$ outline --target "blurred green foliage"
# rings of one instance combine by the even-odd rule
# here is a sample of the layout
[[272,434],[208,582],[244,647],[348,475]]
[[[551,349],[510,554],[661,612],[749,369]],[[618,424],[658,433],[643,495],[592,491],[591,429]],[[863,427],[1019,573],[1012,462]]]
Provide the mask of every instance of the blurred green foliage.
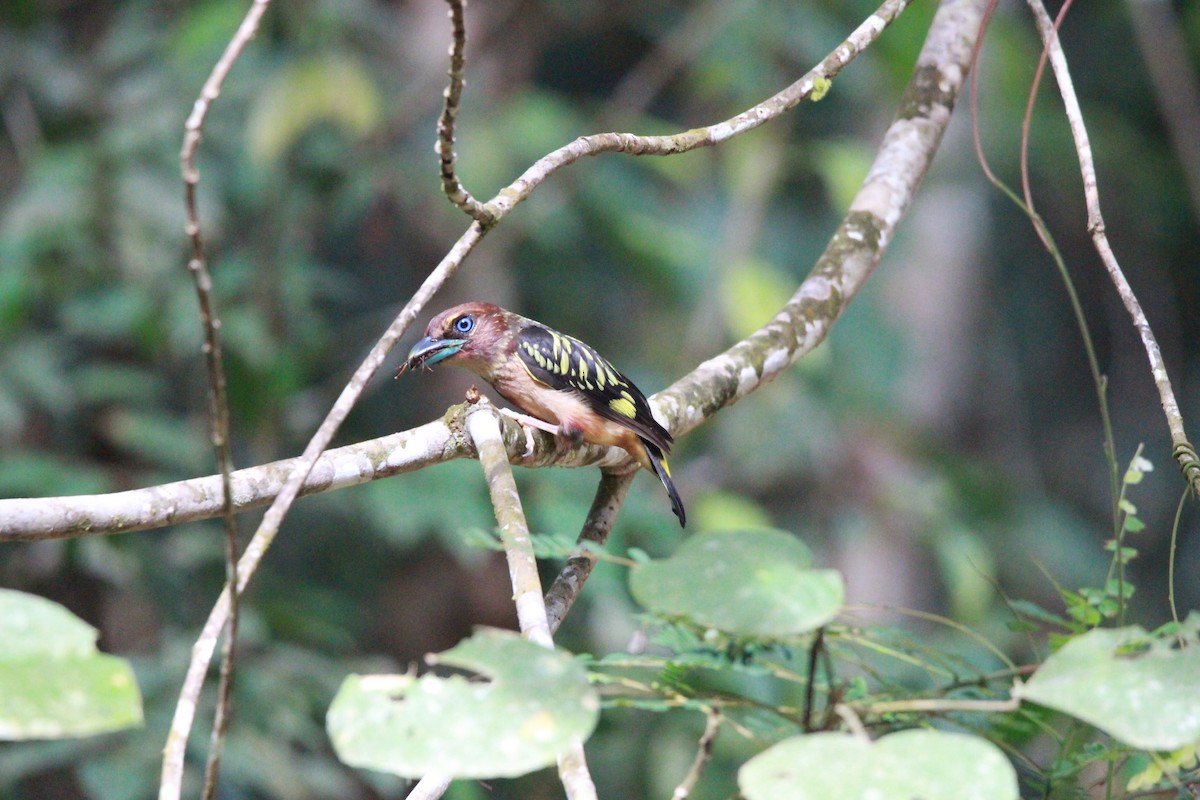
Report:
[[[849,600],[945,611],[1005,641],[1005,595],[1058,603],[1038,564],[1066,586],[1103,585],[1109,502],[1095,397],[1062,289],[1026,220],[983,181],[969,147],[965,103],[911,215],[878,274],[816,354],[680,442],[672,464],[699,531],[733,523],[800,530],[822,563],[843,569]],[[0,17],[0,496],[45,496],[118,490],[211,473],[199,325],[186,257],[178,157],[184,118],[248,4],[242,0],[61,2],[6,1]],[[310,0],[273,6],[212,107],[199,156],[201,220],[224,328],[237,464],[244,466],[298,453],[358,360],[467,223],[439,194],[433,132],[445,78],[448,23],[441,3]],[[816,103],[725,147],[668,159],[592,158],[557,176],[490,235],[431,311],[468,298],[490,299],[587,340],[653,393],[766,320],[823,249],[893,112],[934,8],[928,1],[915,6]],[[300,502],[247,596],[244,643],[223,793],[230,798],[396,797],[396,781],[339,766],[324,735],[323,714],[346,672],[390,668],[460,641],[474,624],[513,625],[505,570],[493,554],[466,547],[459,531],[493,524],[476,464],[460,463]],[[473,193],[487,198],[550,148],[599,130],[674,131],[730,117],[796,79],[874,9],[869,2],[477,3],[468,8],[468,80],[457,132],[462,177]],[[223,580],[218,526],[196,524],[97,541],[2,545],[0,585],[53,597],[102,630],[101,647],[131,657],[146,699],[146,729],[83,741],[0,750],[0,798],[132,800],[154,796],[160,750],[191,640]],[[1124,6],[1108,0],[1076,6],[1063,33],[1097,154],[1109,233],[1158,334],[1193,432],[1200,375],[1200,235],[1142,63]],[[1167,533],[1180,486],[1168,464],[1165,428],[1137,340],[1091,253],[1070,140],[1052,91],[1044,91],[1034,116],[1031,170],[1040,209],[1064,250],[1097,336],[1123,463],[1140,441],[1160,469],[1139,488],[1141,558],[1131,564],[1135,617],[1162,622]],[[694,722],[632,709],[606,714],[590,748],[603,797],[667,796],[694,753]],[[980,79],[980,134],[995,171],[1015,182],[1019,121],[1038,49],[1027,14],[1012,7],[993,20]],[[339,435],[347,443],[423,423],[460,398],[468,378],[442,370],[396,383],[380,377]],[[620,567],[602,564],[558,637],[568,648],[621,651],[637,627]],[[560,534],[578,529],[597,482],[594,470],[519,472],[532,529]],[[638,478],[609,548],[668,555],[682,538],[654,481]],[[729,796],[734,767],[762,745],[723,737],[701,798]],[[451,797],[537,797],[556,790],[551,776],[492,786],[455,785]],[[1178,8],[1193,67],[1200,58],[1200,9]],[[1181,547],[1177,575],[1197,574],[1195,539]],[[1180,580],[1180,608],[1200,603],[1200,586]],[[191,753],[198,764],[206,746],[197,732]]]

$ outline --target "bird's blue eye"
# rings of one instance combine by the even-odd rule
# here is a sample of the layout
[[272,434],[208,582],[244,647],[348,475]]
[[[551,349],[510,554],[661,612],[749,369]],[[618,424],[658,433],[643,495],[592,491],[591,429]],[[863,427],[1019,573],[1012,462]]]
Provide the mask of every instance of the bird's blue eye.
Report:
[[465,334],[470,332],[474,328],[475,322],[472,316],[468,315],[459,318],[454,322],[454,327],[457,332]]

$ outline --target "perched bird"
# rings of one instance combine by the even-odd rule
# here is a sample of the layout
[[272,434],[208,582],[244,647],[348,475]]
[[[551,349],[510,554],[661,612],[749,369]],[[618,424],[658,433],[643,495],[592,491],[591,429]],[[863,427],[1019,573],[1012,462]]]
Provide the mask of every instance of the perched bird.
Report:
[[490,303],[472,302],[449,308],[433,318],[395,377],[410,369],[443,362],[467,368],[491,384],[499,394],[527,415],[522,422],[561,436],[570,441],[622,447],[645,469],[654,472],[666,488],[681,526],[685,524],[685,511],[665,460],[673,442],[671,434],[654,419],[644,394],[591,347],[576,339]]

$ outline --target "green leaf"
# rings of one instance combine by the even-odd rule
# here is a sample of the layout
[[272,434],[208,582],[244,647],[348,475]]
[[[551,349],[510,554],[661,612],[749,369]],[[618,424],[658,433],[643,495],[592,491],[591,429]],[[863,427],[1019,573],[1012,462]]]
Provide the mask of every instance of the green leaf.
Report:
[[980,737],[929,730],[908,730],[870,742],[848,734],[822,733],[794,737],[779,743],[748,761],[738,772],[738,785],[747,800],[867,800],[871,798],[919,798],[923,800],[1016,800],[1019,796],[1015,771],[1001,750]]
[[687,619],[696,624],[737,636],[784,638],[798,636],[829,622],[842,607],[844,589],[841,575],[833,570],[811,570],[811,553],[801,540],[781,530],[755,530],[710,532],[689,538],[670,558],[633,567],[630,582],[632,594],[640,604],[662,616]]
[[1124,524],[1124,530],[1131,533],[1137,533],[1145,529],[1145,523],[1136,516],[1131,515],[1126,517]]
[[482,677],[415,675],[350,675],[343,683],[328,712],[327,729],[340,759],[349,765],[374,769],[412,778],[434,773],[459,778],[515,777],[551,764],[570,743],[586,739],[597,724],[599,702],[582,666],[568,654],[540,647],[510,632],[484,629],[440,656],[429,656],[430,663],[468,670]]
[[[1183,626],[1191,632],[1192,646],[1173,650],[1174,639],[1155,639],[1139,626],[1116,629],[1097,629],[1073,638],[1050,657],[1018,692],[1018,696],[1093,724],[1122,742],[1148,750],[1173,750],[1200,740],[1200,646],[1195,646],[1195,633],[1200,624],[1200,615],[1193,614]],[[1133,645],[1142,646],[1137,652],[1130,651]]]
[[16,740],[79,737],[141,725],[143,717],[140,694],[130,665],[123,659],[96,652],[96,631],[57,603],[25,593],[0,589],[0,739]]

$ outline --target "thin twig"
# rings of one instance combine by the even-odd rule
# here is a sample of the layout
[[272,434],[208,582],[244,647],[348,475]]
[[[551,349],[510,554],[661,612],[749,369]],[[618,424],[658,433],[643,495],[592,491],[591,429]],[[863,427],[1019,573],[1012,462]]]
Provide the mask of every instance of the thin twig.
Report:
[[[531,538],[494,406],[475,392],[478,402],[467,412],[467,429],[476,447],[485,475],[508,563],[520,630],[526,638],[550,650],[554,647]],[[570,744],[559,757],[559,773],[568,798],[572,800],[596,800],[596,791],[584,757],[582,739]]]
[[[1111,504],[1110,515],[1112,520],[1114,538],[1119,538],[1121,533],[1120,525],[1119,496],[1121,492],[1115,441],[1107,397],[1107,380],[1101,370],[1099,361],[1082,306],[1061,254],[1045,222],[1034,206],[1028,163],[1030,134],[1034,109],[1048,56],[1048,49],[1043,47],[1032,80],[1021,125],[1020,172],[1024,205],[1023,209],[1030,218],[1037,235],[1054,260],[1061,277],[1080,331],[1097,396],[1104,438],[1104,448],[1107,462]],[[1065,0],[1054,24],[1056,32],[1061,25],[1074,0]]]
[[454,129],[464,83],[465,49],[466,39],[464,17],[465,0],[447,0],[452,27],[450,55],[449,84],[443,92],[444,102],[442,111],[437,124],[437,140],[434,146],[439,157],[441,178],[443,191],[453,204],[481,223],[488,225],[495,221],[483,205],[470,194],[462,184],[456,172],[455,134]]
[[493,405],[474,390],[477,401],[468,411],[466,419],[467,430],[475,445],[483,468],[500,531],[500,538],[507,557],[520,630],[528,639],[546,647],[553,646],[536,560],[525,517]]
[[[1061,253],[1049,229],[1034,207],[1028,168],[1028,158],[1032,118],[1048,53],[1043,48],[1030,85],[1021,127],[1020,154],[1019,158],[1023,197],[1019,197],[992,172],[982,149],[978,112],[977,69],[972,76],[971,115],[974,146],[977,158],[988,180],[1017,206],[1029,219],[1037,236],[1051,257],[1062,281],[1081,337],[1097,397],[1110,487],[1111,512],[1114,528],[1114,537],[1118,535],[1119,515],[1118,502],[1119,484],[1114,435],[1107,398],[1107,381],[1100,368],[1099,361],[1082,305]],[[1062,7],[1062,14],[1070,7],[1072,0],[1067,0]],[[989,8],[989,16],[995,5],[993,0]]]
[[1142,340],[1173,443],[1173,455],[1193,491],[1200,495],[1200,458],[1186,436],[1183,421],[1163,359],[1154,334],[1134,293],[1123,273],[1108,240],[1101,210],[1097,176],[1090,141],[1062,47],[1053,22],[1040,0],[1028,0],[1032,10],[1059,88],[1075,145],[1081,171],[1088,214],[1088,228],[1097,251]]
[[688,797],[698,781],[703,770],[711,758],[716,737],[719,731],[722,718],[720,710],[715,707],[705,708],[706,720],[705,729],[698,742],[697,753],[688,771],[672,793],[672,800],[684,800]]
[[[621,507],[636,474],[635,470],[627,469],[620,471],[603,470],[592,505],[577,540],[581,544],[590,543],[601,547],[605,544]],[[564,566],[548,591],[545,599],[551,632],[556,631],[576,600],[592,571],[597,559],[594,553],[586,550],[582,555],[571,557]]]
[[[255,0],[203,86],[186,123],[180,158],[185,198],[186,231],[193,251],[188,266],[195,283],[201,323],[204,331],[204,352],[209,385],[212,436],[221,482],[221,504],[225,530],[226,587],[234,587],[237,581],[238,529],[232,491],[233,462],[230,443],[230,420],[218,316],[212,296],[212,280],[208,270],[199,217],[197,198],[199,172],[195,163],[206,117],[234,63],[255,33],[270,0]],[[222,752],[231,709],[240,605],[238,591],[232,590],[230,596],[229,612],[221,661],[217,699],[201,795],[204,800],[215,798]],[[163,783],[174,786],[182,777],[181,762],[179,773]]]

